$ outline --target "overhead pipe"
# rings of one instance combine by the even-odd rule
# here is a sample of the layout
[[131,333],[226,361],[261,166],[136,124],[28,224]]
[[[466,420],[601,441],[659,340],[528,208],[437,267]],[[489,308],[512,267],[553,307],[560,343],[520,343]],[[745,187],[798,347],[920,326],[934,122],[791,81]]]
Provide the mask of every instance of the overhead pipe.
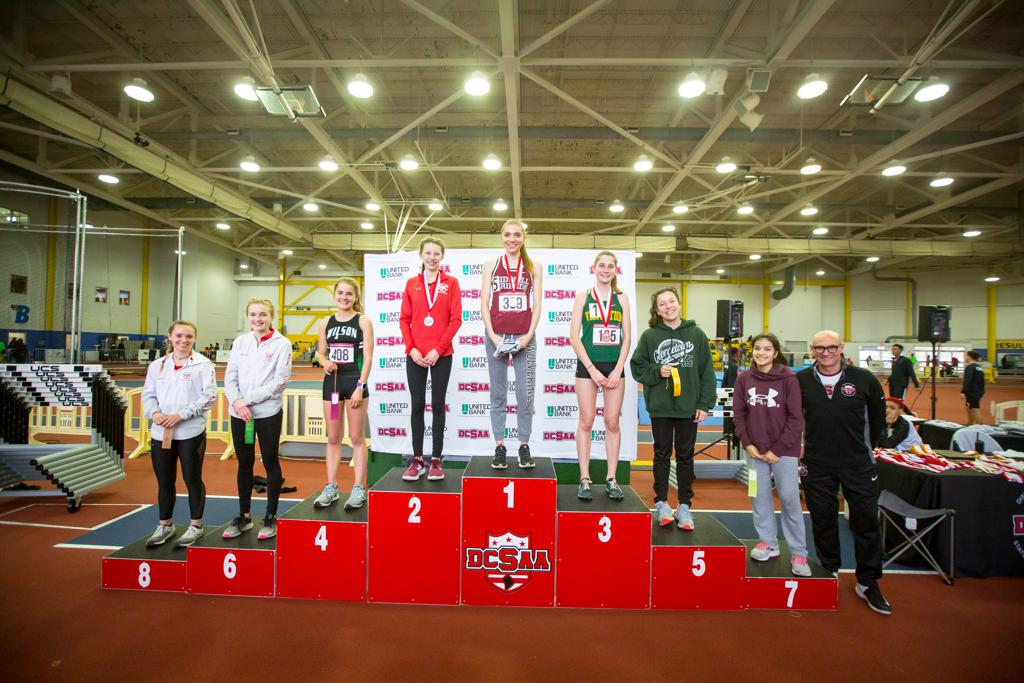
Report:
[[777,301],[781,301],[789,297],[794,290],[796,279],[796,265],[791,265],[785,269],[783,284],[781,288],[772,292],[773,299]]
[[[871,273],[875,280],[883,282],[903,282],[910,283],[911,289],[911,299],[910,303],[911,311],[911,331],[910,340],[916,340],[918,331],[917,326],[917,316],[912,313],[917,310],[917,284],[916,280],[910,277],[884,276],[878,274],[876,264],[872,264]],[[905,337],[891,337],[886,339],[886,343],[891,343],[891,339],[908,339]]]

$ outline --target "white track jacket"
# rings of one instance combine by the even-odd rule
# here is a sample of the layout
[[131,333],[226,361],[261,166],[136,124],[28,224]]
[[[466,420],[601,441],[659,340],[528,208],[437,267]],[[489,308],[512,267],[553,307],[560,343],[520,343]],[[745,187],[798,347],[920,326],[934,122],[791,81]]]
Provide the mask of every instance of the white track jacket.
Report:
[[[206,430],[206,414],[214,406],[217,396],[217,388],[214,364],[204,356],[194,351],[179,371],[175,371],[173,357],[169,354],[150,363],[142,392],[143,417],[150,420],[155,412],[181,415],[183,420],[173,428],[173,440],[184,440],[197,436]],[[163,441],[164,427],[151,423],[151,435],[154,440]]]
[[254,418],[263,418],[275,415],[282,410],[282,396],[290,379],[292,350],[290,341],[275,330],[268,340],[260,342],[252,332],[239,336],[233,343],[224,381],[225,394],[229,403],[231,416],[238,417],[232,404],[241,398],[249,408]]

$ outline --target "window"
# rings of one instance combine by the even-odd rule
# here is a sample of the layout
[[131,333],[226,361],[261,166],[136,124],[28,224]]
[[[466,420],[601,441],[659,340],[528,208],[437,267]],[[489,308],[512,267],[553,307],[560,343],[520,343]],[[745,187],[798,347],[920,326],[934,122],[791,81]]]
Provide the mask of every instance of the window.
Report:
[[15,275],[11,275],[10,280],[10,294],[27,294],[27,276]]
[[28,214],[11,209],[0,207],[0,223],[4,224],[13,223],[27,225],[29,222],[29,218]]

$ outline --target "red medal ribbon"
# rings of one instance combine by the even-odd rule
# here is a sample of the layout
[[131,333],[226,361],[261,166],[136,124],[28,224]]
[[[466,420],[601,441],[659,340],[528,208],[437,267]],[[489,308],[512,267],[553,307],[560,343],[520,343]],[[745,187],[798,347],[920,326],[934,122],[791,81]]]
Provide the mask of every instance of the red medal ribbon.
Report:
[[519,258],[514,277],[513,272],[510,266],[507,258],[507,254],[503,254],[504,265],[509,276],[510,281],[512,282],[512,289],[517,292],[522,273],[522,257]]
[[605,327],[609,326],[610,317],[611,313],[613,292],[610,290],[607,304],[607,308],[603,307],[601,299],[599,296],[597,288],[593,287],[592,293],[596,302],[599,313]]

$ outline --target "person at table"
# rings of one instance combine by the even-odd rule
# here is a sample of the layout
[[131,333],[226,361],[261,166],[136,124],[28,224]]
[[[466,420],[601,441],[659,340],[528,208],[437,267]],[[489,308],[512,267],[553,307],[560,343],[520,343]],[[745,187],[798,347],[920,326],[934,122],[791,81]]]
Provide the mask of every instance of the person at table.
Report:
[[617,286],[617,257],[611,251],[600,251],[593,264],[594,278],[593,286],[577,293],[570,323],[570,342],[578,358],[575,383],[579,412],[576,441],[580,473],[577,497],[583,500],[592,500],[590,472],[591,431],[596,417],[597,395],[600,390],[603,398],[607,475],[605,481],[605,492],[611,500],[622,500],[624,495],[615,478],[621,445],[620,417],[625,391],[624,369],[630,346],[631,316],[629,299]]
[[206,443],[206,415],[216,402],[217,388],[213,363],[194,350],[197,328],[192,322],[180,320],[171,324],[168,333],[171,351],[160,359],[152,362],[148,367],[141,397],[143,418],[151,420],[150,433],[151,461],[158,485],[159,524],[147,541],[147,548],[162,545],[175,535],[172,518],[176,499],[176,472],[179,461],[187,492],[191,520],[189,527],[175,543],[177,547],[190,546],[204,535],[203,518],[206,496],[206,490],[202,477]]
[[903,451],[908,450],[916,444],[921,444],[922,440],[915,427],[911,422],[903,418],[906,411],[905,403],[896,397],[888,397],[885,404],[886,410],[885,416],[886,426],[878,444],[879,448],[888,448]]
[[754,476],[752,510],[759,541],[750,553],[752,560],[764,562],[780,555],[772,491],[772,479],[779,494],[783,532],[789,548],[791,571],[796,576],[808,577],[812,574],[807,561],[806,535],[799,489],[799,464],[804,424],[799,384],[793,371],[779,361],[781,345],[775,334],[765,333],[754,336],[751,368],[739,374],[735,384],[733,412],[736,433],[748,456],[748,465]]
[[965,363],[961,391],[961,395],[964,399],[967,410],[967,425],[983,424],[980,411],[980,403],[985,391],[985,385],[984,372],[978,364],[981,355],[975,350],[968,350],[965,355]]
[[[643,395],[651,421],[654,444],[653,468],[656,518],[661,527],[676,521],[678,528],[692,532],[696,526],[690,509],[693,497],[694,465],[694,448],[699,423],[705,420],[717,401],[716,379],[707,336],[694,320],[682,320],[680,300],[674,287],[657,290],[651,297],[649,328],[642,333],[630,362],[633,377],[644,386]],[[668,502],[669,477],[673,447],[675,451],[679,506],[674,513]]]
[[484,264],[481,291],[482,318],[485,329],[485,346],[489,377],[492,434],[496,445],[491,467],[497,469],[507,469],[507,449],[505,445],[505,432],[508,383],[508,361],[511,356],[515,380],[517,435],[519,441],[518,464],[521,469],[533,468],[535,464],[529,446],[534,408],[534,392],[537,373],[535,332],[539,322],[543,295],[541,266],[530,258],[526,249],[526,233],[522,220],[510,219],[502,225],[500,237],[504,249],[501,256]]
[[[406,370],[411,402],[411,427],[413,458],[403,475],[404,480],[415,481],[426,473],[429,481],[445,479],[442,464],[446,420],[445,401],[452,369],[453,353],[452,341],[462,322],[461,292],[457,279],[439,270],[446,249],[443,241],[433,236],[420,241],[419,254],[422,264],[421,273],[407,281],[402,300],[400,315],[400,327],[406,351]],[[425,428],[426,388],[429,374],[431,385],[432,453],[428,471],[424,458],[423,447]]]
[[840,485],[849,508],[849,526],[853,535],[856,564],[856,594],[867,602],[871,609],[883,615],[891,614],[891,607],[877,585],[882,576],[882,547],[877,508],[880,489],[873,454],[873,445],[879,441],[885,426],[885,397],[881,384],[870,371],[842,363],[844,345],[839,333],[824,329],[813,336],[811,348],[816,363],[797,373],[805,422],[804,463],[808,471],[803,478],[805,498],[811,517],[815,546],[819,560],[827,571],[838,572],[841,562],[838,522],[839,507],[837,496]]
[[891,349],[893,356],[890,375],[888,381],[889,395],[903,399],[910,383],[912,381],[916,389],[921,387],[910,359],[902,355],[904,348],[901,344],[894,344]]

